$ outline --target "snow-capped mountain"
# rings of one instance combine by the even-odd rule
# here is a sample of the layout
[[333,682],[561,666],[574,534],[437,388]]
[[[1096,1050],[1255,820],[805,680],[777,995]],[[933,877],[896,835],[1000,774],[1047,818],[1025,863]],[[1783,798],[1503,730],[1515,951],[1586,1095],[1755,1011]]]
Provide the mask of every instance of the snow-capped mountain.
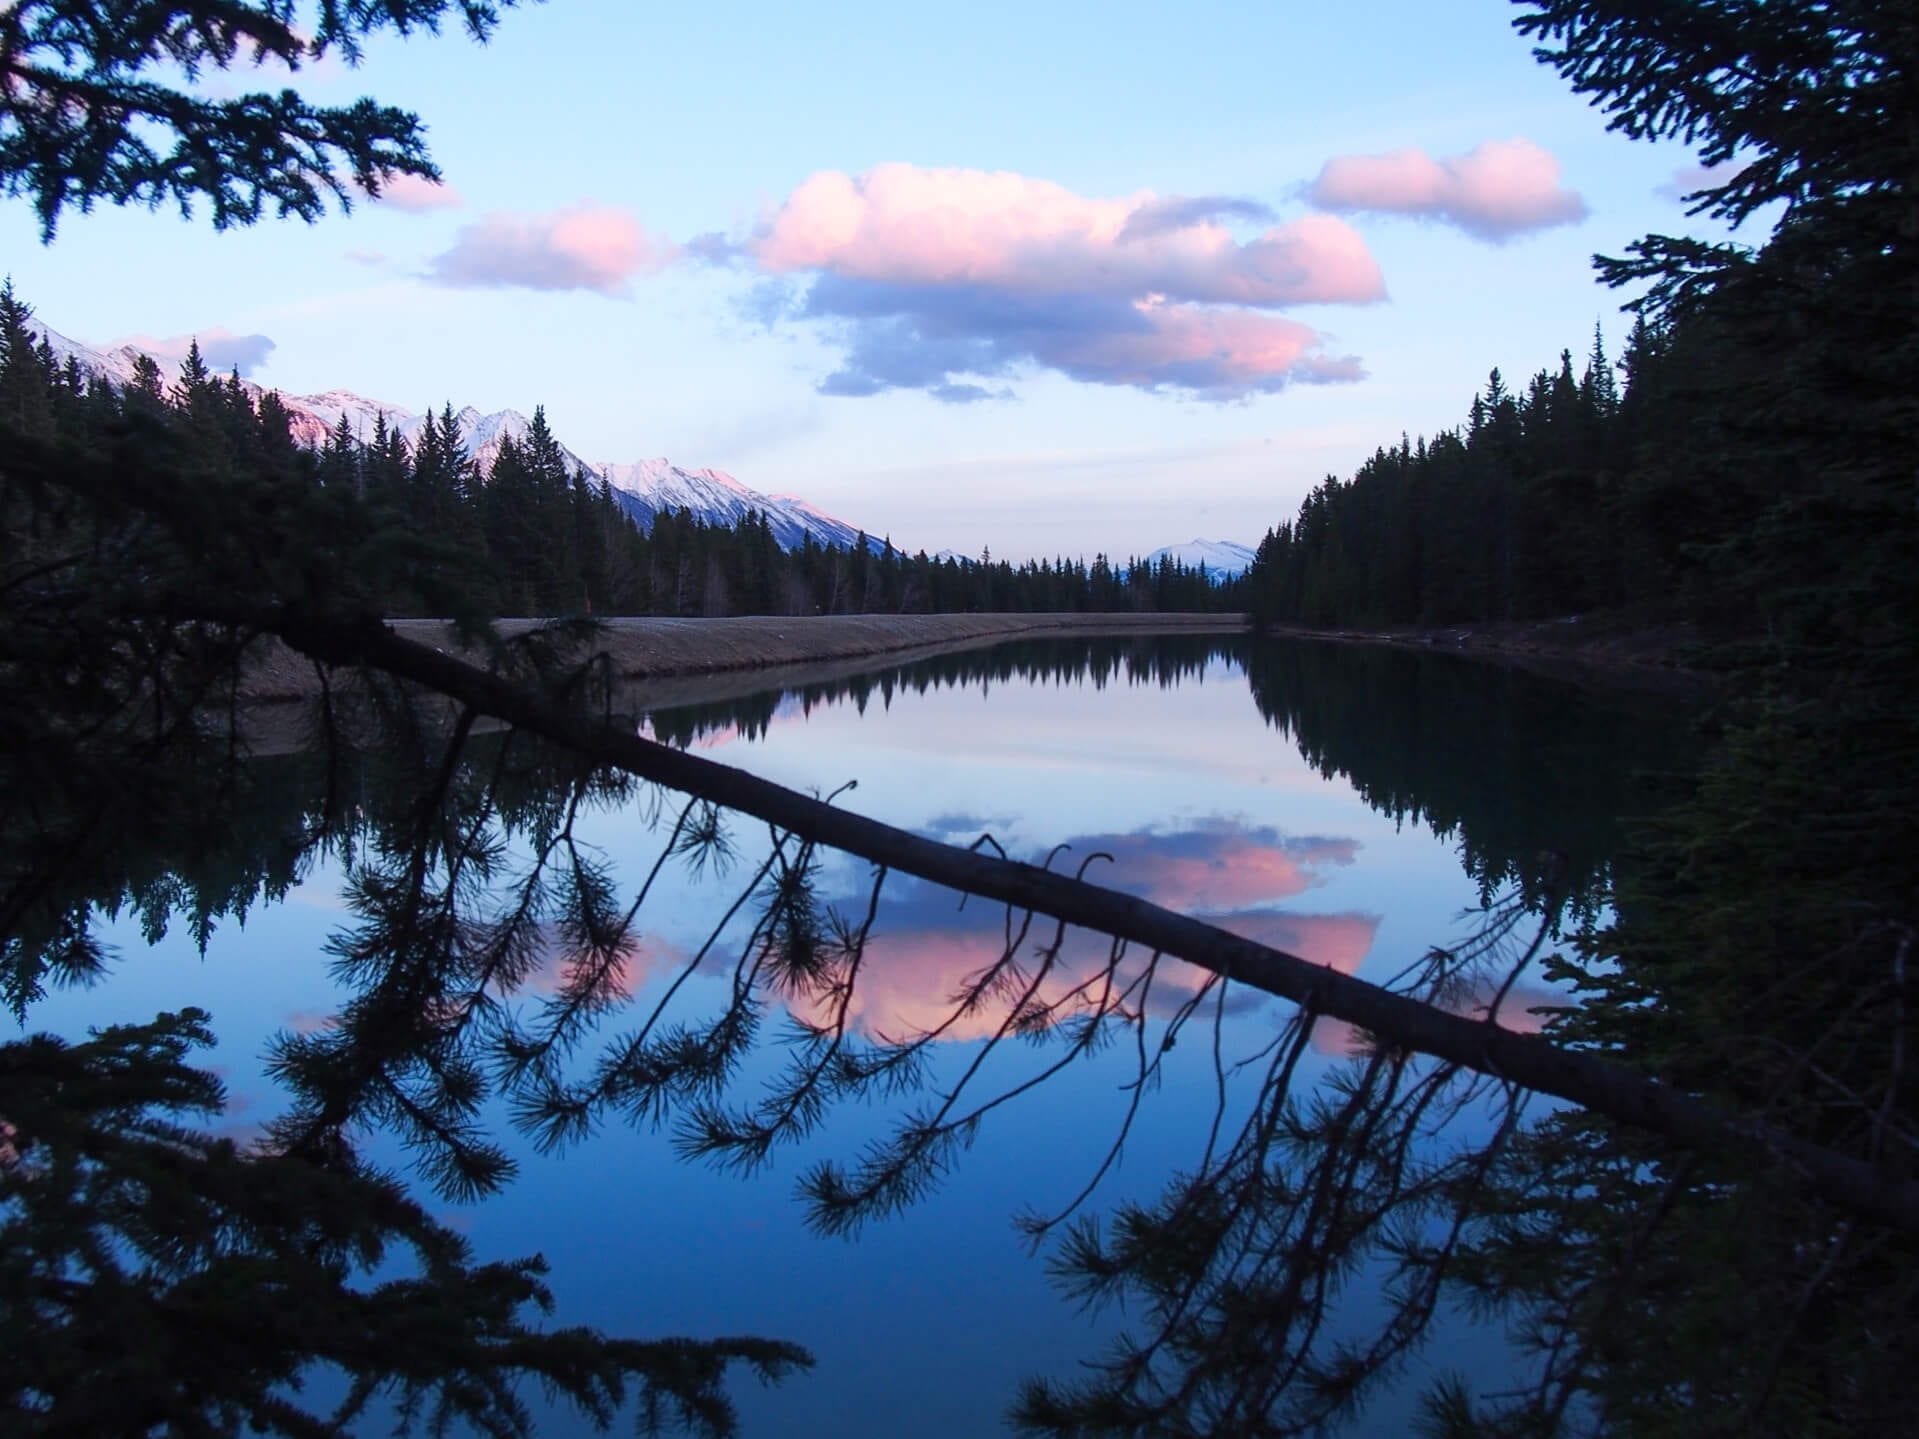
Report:
[[[660,458],[629,464],[605,464],[589,468],[609,482],[617,501],[649,533],[656,515],[674,512],[683,507],[704,521],[734,524],[752,508],[764,512],[777,542],[784,549],[798,548],[807,532],[819,543],[849,549],[859,541],[859,529],[820,511],[795,496],[769,496],[748,487],[729,474],[709,468],[686,470]],[[869,547],[877,549],[881,541],[869,536]]]
[[1255,551],[1250,547],[1231,541],[1209,541],[1197,538],[1187,543],[1163,547],[1146,556],[1144,563],[1155,567],[1163,557],[1172,559],[1189,569],[1195,569],[1203,562],[1210,574],[1222,580],[1245,572],[1250,569],[1255,559]]
[[[685,508],[704,523],[733,525],[751,509],[763,510],[781,548],[796,548],[810,532],[816,543],[850,549],[859,539],[859,528],[824,513],[795,496],[768,496],[715,469],[685,470],[659,458],[631,464],[594,464],[561,446],[572,470],[606,479],[623,509],[648,533],[657,515]],[[363,439],[371,435],[380,420],[411,443],[425,424],[425,415],[339,389],[307,396],[278,395],[289,413],[294,439],[307,446],[321,446],[344,416],[349,430]],[[456,413],[467,454],[486,471],[506,438],[523,439],[531,422],[514,409],[483,413],[469,406]],[[122,387],[132,382],[141,351],[131,345],[103,351],[74,341],[36,322],[32,328],[45,337],[61,364],[71,356],[81,368]],[[256,403],[266,390],[255,382],[240,381]],[[167,376],[177,373],[177,363],[154,356]],[[869,545],[877,551],[882,542],[869,538]]]

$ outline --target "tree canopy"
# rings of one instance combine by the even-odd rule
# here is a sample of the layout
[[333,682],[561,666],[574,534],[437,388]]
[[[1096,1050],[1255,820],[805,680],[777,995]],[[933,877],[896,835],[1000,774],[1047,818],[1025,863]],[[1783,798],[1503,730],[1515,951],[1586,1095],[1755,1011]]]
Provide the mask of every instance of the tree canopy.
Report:
[[253,223],[268,213],[314,220],[332,198],[348,209],[356,195],[376,196],[395,175],[438,180],[417,115],[364,98],[345,106],[316,106],[291,85],[218,99],[197,88],[206,71],[277,66],[292,80],[302,66],[330,54],[357,63],[365,37],[387,29],[403,36],[456,17],[471,38],[485,42],[510,0],[319,0],[311,30],[301,28],[297,0],[17,0],[0,10],[0,192],[29,198],[50,241],[66,208],[89,210],[98,202],[178,205],[183,217],[204,200],[216,228]]

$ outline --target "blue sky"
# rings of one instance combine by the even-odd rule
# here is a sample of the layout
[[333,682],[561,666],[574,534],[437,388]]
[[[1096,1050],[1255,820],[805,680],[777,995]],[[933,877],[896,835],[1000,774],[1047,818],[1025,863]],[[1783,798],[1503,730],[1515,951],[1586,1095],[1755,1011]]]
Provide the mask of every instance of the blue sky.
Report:
[[78,340],[233,336],[253,378],[294,394],[342,388],[416,409],[440,402],[546,410],[561,438],[585,457],[718,467],[769,493],[792,493],[907,546],[1009,555],[1142,551],[1199,536],[1253,542],[1327,472],[1346,473],[1377,445],[1455,424],[1493,364],[1517,380],[1588,344],[1595,319],[1620,337],[1619,297],[1594,285],[1588,260],[1647,231],[1691,228],[1672,184],[1690,155],[1619,138],[1512,34],[1506,4],[1042,4],[639,7],[607,0],[556,0],[509,14],[484,50],[454,36],[374,43],[357,71],[328,60],[300,77],[320,100],[372,95],[422,114],[447,191],[220,235],[165,210],[69,215],[46,248],[23,201],[0,204],[0,262],[49,324]]

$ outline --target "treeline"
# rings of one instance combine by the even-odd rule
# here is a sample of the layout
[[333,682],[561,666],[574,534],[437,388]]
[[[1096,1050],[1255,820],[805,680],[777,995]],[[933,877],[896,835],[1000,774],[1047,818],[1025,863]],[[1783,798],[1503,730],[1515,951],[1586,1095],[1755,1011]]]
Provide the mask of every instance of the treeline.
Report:
[[[0,390],[10,411],[37,432],[82,440],[137,416],[166,428],[199,466],[272,477],[273,483],[349,490],[413,534],[442,540],[439,564],[454,571],[483,609],[510,615],[657,615],[691,617],[865,613],[1242,611],[1244,578],[1224,580],[1168,557],[1156,563],[1058,558],[1023,563],[904,553],[885,541],[837,548],[806,537],[800,548],[782,551],[763,512],[751,511],[732,526],[705,522],[684,508],[655,516],[648,531],[634,521],[605,481],[575,470],[538,408],[524,437],[505,436],[484,471],[472,458],[451,405],[431,414],[411,442],[380,415],[370,436],[355,435],[344,416],[322,446],[308,449],[294,438],[289,411],[270,390],[256,400],[237,376],[212,374],[195,345],[171,384],[150,357],[140,356],[132,384],[115,386],[58,357],[29,327],[30,310],[7,287],[0,295]],[[397,578],[379,597],[393,615],[429,613],[448,576]]]
[[1642,321],[1633,331],[1618,376],[1598,330],[1579,370],[1570,351],[1516,392],[1495,368],[1462,427],[1376,451],[1347,481],[1330,475],[1305,498],[1296,518],[1267,533],[1251,578],[1251,608],[1264,620],[1325,626],[1344,623],[1437,624],[1475,620],[1531,618],[1620,605],[1676,578],[1685,558],[1669,513],[1672,496],[1659,494],[1628,461],[1635,448],[1659,430],[1657,395],[1667,336]]
[[1911,518],[1859,457],[1865,430],[1880,428],[1886,416],[1862,400],[1886,379],[1884,358],[1864,352],[1848,360],[1857,387],[1835,390],[1830,372],[1812,378],[1784,326],[1768,325],[1761,343],[1754,311],[1764,300],[1733,284],[1716,295],[1638,319],[1618,364],[1609,359],[1597,330],[1583,366],[1569,353],[1516,390],[1495,369],[1459,428],[1376,451],[1348,480],[1329,476],[1261,544],[1249,581],[1248,608],[1264,623],[1425,625],[1535,619],[1613,608],[1695,623],[1712,638],[1829,645],[1857,640],[1838,596],[1906,561],[1911,549]]

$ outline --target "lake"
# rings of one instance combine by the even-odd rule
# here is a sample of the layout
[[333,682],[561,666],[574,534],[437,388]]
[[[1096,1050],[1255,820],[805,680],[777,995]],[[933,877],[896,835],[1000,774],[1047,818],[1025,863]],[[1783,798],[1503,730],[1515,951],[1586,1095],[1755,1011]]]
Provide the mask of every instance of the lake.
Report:
[[[1651,812],[1694,756],[1686,707],[1658,697],[1569,685],[1479,661],[1380,647],[1180,635],[1023,642],[643,715],[642,730],[786,785],[837,796],[833,802],[919,833],[1066,868],[1346,972],[1383,980],[1477,931],[1487,901],[1507,897],[1565,933],[1600,917],[1629,818]],[[1258,1099],[1257,1068],[1220,1080],[1235,1060],[1268,1050],[1289,1008],[1168,962],[1143,981],[1144,956],[1126,957],[1142,1044],[1112,1044],[1039,1079],[1060,1055],[1075,986],[1104,962],[1103,943],[1074,937],[1032,989],[1034,1039],[1014,1035],[1004,994],[955,1017],[952,1000],[1007,947],[1005,910],[894,876],[875,893],[868,865],[825,855],[809,878],[824,911],[871,928],[843,1013],[850,1044],[927,1034],[917,1092],[844,1104],[750,1175],[676,1154],[676,1114],[636,1125],[609,1111],[585,1139],[543,1155],[496,1103],[485,1116],[520,1167],[511,1184],[478,1204],[439,1206],[485,1258],[544,1253],[561,1321],[639,1335],[765,1334],[808,1346],[818,1366],[775,1387],[735,1386],[748,1436],[970,1435],[997,1432],[1023,1378],[1074,1378],[1138,1314],[1087,1313],[1056,1285],[1013,1217],[1066,1210],[1097,1175],[1081,1214],[1152,1201],[1175,1173],[1198,1163],[1219,1116],[1230,1130]],[[70,1033],[193,1003],[212,1011],[232,1133],[246,1136],[286,1105],[263,1069],[274,1035],[323,1032],[343,1001],[327,943],[350,923],[344,848],[300,859],[291,837],[324,777],[365,823],[352,853],[372,856],[391,787],[371,761],[332,770],[297,755],[259,761],[262,782],[226,853],[204,874],[162,879],[164,855],[101,934],[119,951],[114,974],[93,991],[53,993],[29,1014],[30,1026]],[[665,860],[619,963],[617,1004],[568,1072],[586,1074],[599,1047],[666,998],[688,1025],[725,1011],[758,905],[727,915],[771,850],[764,826],[732,822],[729,858],[685,853]],[[844,1236],[819,1233],[795,1187],[822,1160],[852,1167],[907,1112],[968,1078],[957,1112],[994,1100],[928,1192]],[[628,905],[663,849],[679,807],[644,794],[580,809],[573,833]],[[1509,1387],[1516,1363],[1496,1329],[1443,1314],[1419,1364],[1369,1409],[1365,1428],[1395,1432],[1427,1367],[1456,1369],[1489,1388]],[[730,1103],[750,1106],[795,1052],[771,1023],[730,1083]],[[1359,1038],[1322,1021],[1293,1084],[1302,1095],[1354,1060]],[[505,894],[548,814],[536,793],[521,796],[494,877]],[[520,994],[529,1015],[566,988],[558,937]],[[1362,1332],[1381,1307],[1362,1271],[1335,1309],[1335,1330]],[[1527,1008],[1562,1000],[1528,972],[1501,1008],[1507,1024],[1536,1025]],[[398,1170],[410,1161],[393,1135],[373,1132],[366,1152]],[[591,1432],[562,1408],[545,1416],[542,1433]],[[1042,922],[1020,944],[1026,976],[1050,934]],[[499,737],[478,734],[471,769],[483,776]],[[1462,1143],[1493,1121],[1470,1111],[1457,1120]],[[814,1023],[827,1017],[816,994],[792,1005]],[[1159,1044],[1168,1023],[1185,1024],[1178,1046]],[[204,956],[190,911],[207,910]]]

